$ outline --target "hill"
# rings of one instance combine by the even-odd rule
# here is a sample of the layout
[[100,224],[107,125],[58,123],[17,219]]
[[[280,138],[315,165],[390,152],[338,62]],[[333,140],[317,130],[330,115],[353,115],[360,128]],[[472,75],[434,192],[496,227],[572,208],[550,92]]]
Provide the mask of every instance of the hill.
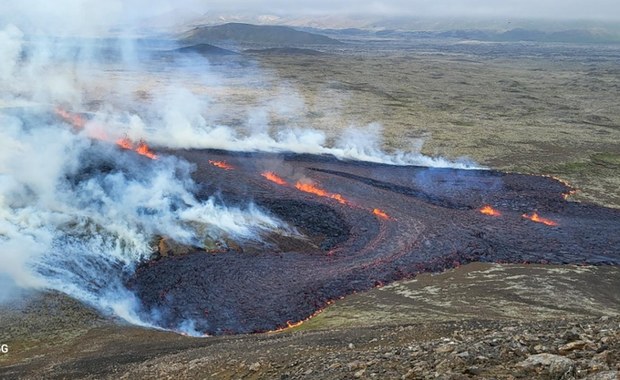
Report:
[[183,34],[180,39],[184,42],[193,43],[202,43],[215,44],[219,43],[276,45],[281,46],[310,45],[326,45],[341,44],[340,41],[318,34],[300,31],[286,26],[262,25],[257,25],[238,23],[228,23],[222,25],[197,27]]
[[252,54],[267,55],[303,55],[314,56],[322,55],[326,54],[318,50],[310,49],[299,48],[285,47],[280,48],[254,49],[249,49],[244,51],[244,53]]
[[195,53],[203,55],[237,55],[238,53],[209,44],[203,43],[182,47],[175,50],[175,52],[184,53]]

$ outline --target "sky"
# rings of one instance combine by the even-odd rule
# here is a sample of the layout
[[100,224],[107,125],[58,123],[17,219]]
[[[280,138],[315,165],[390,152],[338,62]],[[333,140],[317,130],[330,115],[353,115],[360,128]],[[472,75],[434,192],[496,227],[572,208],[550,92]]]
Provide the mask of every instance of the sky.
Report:
[[359,13],[382,14],[394,16],[402,15],[440,17],[453,17],[457,16],[472,17],[509,17],[567,19],[620,19],[620,1],[616,0],[385,0],[381,1],[371,0],[298,0],[293,2],[282,0],[243,0],[235,1],[216,0],[207,2],[212,9],[234,8],[249,9],[288,13]]
[[72,32],[80,30],[93,29],[99,26],[110,28],[115,25],[130,25],[146,19],[167,15],[171,18],[186,19],[195,18],[206,13],[226,12],[231,15],[238,12],[285,16],[320,15],[339,15],[350,16],[361,15],[382,17],[459,18],[520,19],[527,18],[561,20],[585,20],[608,21],[620,20],[620,0],[614,0],[380,0],[236,0],[47,0],[0,1],[0,27],[9,23],[34,29]]

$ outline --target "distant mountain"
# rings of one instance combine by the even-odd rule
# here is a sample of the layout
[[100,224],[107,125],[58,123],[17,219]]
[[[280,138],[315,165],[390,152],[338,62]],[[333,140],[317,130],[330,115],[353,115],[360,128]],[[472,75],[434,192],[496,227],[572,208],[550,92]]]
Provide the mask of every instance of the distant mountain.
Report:
[[228,23],[222,25],[197,27],[185,33],[181,36],[181,40],[188,43],[229,44],[253,44],[283,46],[308,45],[326,45],[341,44],[340,41],[318,34],[300,31],[285,26],[263,25],[257,25],[238,23]]
[[567,30],[551,32],[545,32],[538,30],[534,30],[517,28],[492,36],[501,41],[524,41],[547,42],[585,43],[599,43],[620,42],[620,37],[606,33],[583,29]]
[[203,55],[237,55],[238,53],[209,44],[201,43],[202,44],[197,44],[176,49],[175,52],[184,53],[195,53]]
[[[377,37],[386,38],[447,38],[465,40],[471,40],[495,42],[546,42],[569,43],[609,43],[613,44],[620,43],[620,34],[614,34],[597,30],[591,30],[581,29],[547,32],[535,29],[529,29],[517,28],[505,31],[500,31],[473,29],[469,29],[463,30],[459,29],[443,31],[414,31],[384,30],[366,33]],[[341,38],[346,38],[343,31],[334,31],[333,33]],[[359,34],[359,30],[354,30],[347,33],[347,35],[351,36]]]

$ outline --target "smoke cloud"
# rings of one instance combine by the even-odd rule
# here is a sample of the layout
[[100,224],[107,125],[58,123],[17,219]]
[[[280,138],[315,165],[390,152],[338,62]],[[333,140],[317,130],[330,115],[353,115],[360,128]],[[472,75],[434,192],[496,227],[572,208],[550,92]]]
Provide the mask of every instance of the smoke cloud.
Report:
[[[199,200],[193,195],[196,185],[191,179],[192,165],[176,158],[164,156],[151,161],[130,151],[120,151],[113,142],[122,132],[112,124],[108,130],[95,119],[76,131],[52,112],[60,104],[83,109],[97,67],[98,46],[72,46],[66,42],[43,38],[29,41],[18,27],[10,25],[0,32],[0,50],[5,58],[0,64],[0,76],[4,85],[0,97],[0,259],[1,300],[5,301],[17,295],[18,289],[56,289],[134,323],[149,325],[138,318],[138,308],[133,296],[123,287],[123,279],[137,263],[151,256],[154,237],[165,236],[181,243],[200,246],[223,237],[237,239],[259,239],[263,232],[288,229],[281,222],[259,210],[251,204],[234,208],[223,205],[214,198]],[[132,130],[132,137],[144,138],[140,131]],[[126,93],[121,83],[116,83],[118,93]],[[102,109],[115,109],[111,103],[102,105]]]

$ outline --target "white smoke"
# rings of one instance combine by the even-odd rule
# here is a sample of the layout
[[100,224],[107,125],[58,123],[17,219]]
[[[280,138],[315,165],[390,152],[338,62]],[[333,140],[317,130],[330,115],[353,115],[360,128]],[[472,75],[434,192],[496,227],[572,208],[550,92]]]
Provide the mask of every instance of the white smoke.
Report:
[[410,151],[396,151],[388,154],[382,150],[383,137],[381,124],[374,123],[362,128],[352,126],[341,131],[339,135],[330,136],[324,131],[300,126],[294,121],[290,124],[280,128],[272,126],[274,119],[294,120],[292,115],[304,113],[304,104],[293,92],[289,92],[289,98],[285,103],[279,95],[264,107],[252,110],[249,114],[243,128],[237,128],[213,122],[213,115],[204,115],[211,110],[209,101],[185,89],[167,89],[155,97],[147,115],[133,115],[130,121],[119,127],[126,130],[129,136],[142,136],[155,146],[174,148],[222,149],[232,151],[241,151],[286,152],[331,155],[339,159],[371,162],[398,165],[410,165],[467,169],[478,169],[482,168],[466,158],[451,160],[441,157],[432,157],[420,153],[421,145],[418,140],[413,144]]
[[156,160],[149,160],[129,151],[121,151],[112,143],[91,138],[104,134],[113,140],[120,134],[112,123],[108,130],[94,120],[77,132],[53,114],[53,105],[66,104],[79,108],[84,96],[83,90],[88,88],[92,60],[75,60],[54,41],[44,40],[29,44],[16,26],[8,26],[0,35],[0,48],[6,59],[0,62],[0,75],[4,85],[0,95],[0,226],[0,280],[3,286],[0,292],[0,301],[6,301],[20,289],[56,289],[136,324],[149,325],[138,317],[139,312],[134,297],[123,285],[123,280],[138,263],[152,255],[154,237],[165,236],[178,242],[198,246],[220,238],[259,239],[263,232],[286,229],[285,225],[249,204],[240,208],[227,207],[213,198],[203,201],[197,199],[192,192],[196,186],[191,179],[192,165],[174,157],[164,156]]

